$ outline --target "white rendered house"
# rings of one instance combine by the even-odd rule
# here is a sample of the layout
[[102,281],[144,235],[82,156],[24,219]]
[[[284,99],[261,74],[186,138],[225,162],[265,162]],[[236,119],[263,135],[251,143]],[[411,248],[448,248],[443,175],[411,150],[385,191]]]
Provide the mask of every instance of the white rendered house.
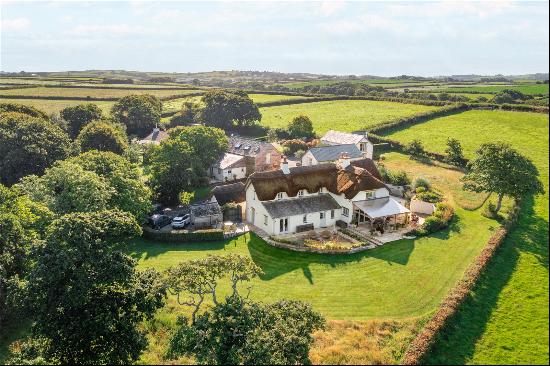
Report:
[[285,158],[280,170],[266,172],[256,172],[249,177],[246,184],[246,221],[271,235],[290,234],[320,228],[333,228],[338,220],[348,223],[369,224],[372,228],[380,224],[385,225],[389,218],[407,221],[410,211],[391,197],[388,189],[382,181],[374,162],[370,159],[351,161],[345,153],[338,162],[289,168]]
[[343,145],[352,144],[356,145],[359,150],[366,155],[364,156],[372,160],[374,147],[372,143],[368,139],[367,133],[362,134],[358,134],[329,130],[321,139],[321,143],[325,145]]
[[334,145],[315,147],[309,149],[303,156],[301,160],[301,166],[307,166],[335,162],[339,160],[342,153],[346,153],[349,157],[351,161],[359,160],[365,158],[365,154],[361,152],[355,144],[346,144],[344,145]]

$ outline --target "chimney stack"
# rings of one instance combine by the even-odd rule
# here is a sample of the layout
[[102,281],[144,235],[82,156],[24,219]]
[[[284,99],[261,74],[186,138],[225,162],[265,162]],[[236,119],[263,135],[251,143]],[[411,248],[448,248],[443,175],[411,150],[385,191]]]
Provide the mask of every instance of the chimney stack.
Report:
[[283,160],[281,164],[281,169],[285,175],[290,173],[288,162],[286,156],[283,155]]
[[341,169],[346,169],[350,164],[350,155],[346,152],[342,152],[338,161],[338,163]]

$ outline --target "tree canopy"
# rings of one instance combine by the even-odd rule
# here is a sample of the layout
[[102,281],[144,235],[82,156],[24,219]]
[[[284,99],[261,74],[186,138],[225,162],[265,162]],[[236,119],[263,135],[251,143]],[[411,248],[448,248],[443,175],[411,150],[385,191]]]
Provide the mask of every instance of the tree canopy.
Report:
[[149,158],[151,174],[150,183],[157,196],[163,203],[177,203],[179,193],[183,191],[189,191],[206,183],[208,170],[212,164],[221,159],[227,147],[227,138],[221,129],[202,126],[193,126],[191,127],[178,127],[171,130],[169,138],[164,140],[159,146],[154,147]]
[[35,200],[44,204],[59,215],[75,212],[90,212],[112,208],[116,208],[130,213],[136,218],[141,221],[150,210],[151,191],[145,184],[139,169],[124,158],[111,152],[101,152],[94,150],[67,160],[58,162],[41,177],[33,176],[24,177],[18,187]]
[[117,249],[122,242],[140,234],[140,227],[131,215],[120,211],[100,211],[92,213],[76,213],[63,216],[52,223],[43,244],[36,249],[34,256],[37,262],[21,288],[29,315],[34,322],[32,334],[36,339],[45,339],[49,342],[43,351],[45,360],[56,360],[64,364],[121,364],[135,362],[147,344],[145,336],[137,327],[143,319],[152,317],[157,308],[164,304],[165,291],[154,270],[139,272],[135,270],[135,261]]
[[84,126],[93,121],[102,119],[102,111],[96,104],[88,103],[85,104],[81,104],[64,108],[60,113],[61,117],[68,123],[69,129],[69,133],[71,138],[75,138],[80,132]]
[[533,163],[527,158],[522,155],[508,144],[502,143],[488,143],[482,145],[476,152],[476,156],[468,164],[468,172],[462,179],[464,182],[464,189],[476,192],[489,192],[498,194],[498,201],[495,212],[499,211],[501,207],[503,197],[507,196],[515,198],[520,198],[529,194],[540,194],[544,193],[543,185],[539,179],[539,172]]
[[77,144],[82,152],[93,150],[106,151],[110,151],[119,154],[123,154],[128,147],[127,137],[125,132],[121,127],[107,121],[95,121],[86,125],[80,132],[76,140]]
[[30,116],[47,120],[49,116],[44,112],[34,107],[26,105],[15,103],[0,103],[0,114],[5,113],[11,112],[15,112],[25,114]]
[[445,151],[446,155],[446,161],[451,164],[458,166],[464,166],[466,162],[461,144],[457,139],[451,138],[447,138],[447,147]]
[[214,90],[205,93],[202,99],[205,106],[202,111],[201,118],[204,123],[209,126],[219,127],[225,129],[231,129],[234,125],[241,126],[247,126],[252,125],[261,120],[261,115],[258,108],[250,98],[243,92],[232,92],[220,90]]
[[44,119],[30,116],[26,114],[14,112],[0,113],[0,183],[8,185],[15,183],[21,178],[30,174],[42,174],[46,168],[50,166],[57,160],[65,159],[72,151],[71,141],[65,132],[59,127]]
[[312,122],[308,116],[300,115],[293,118],[289,124],[287,129],[289,133],[292,138],[311,138],[315,136]]
[[160,121],[162,109],[162,104],[159,99],[152,95],[146,94],[140,95],[132,95],[126,96],[118,100],[113,106],[111,110],[111,114],[115,120],[121,123],[127,127],[127,131],[128,135],[146,136]]

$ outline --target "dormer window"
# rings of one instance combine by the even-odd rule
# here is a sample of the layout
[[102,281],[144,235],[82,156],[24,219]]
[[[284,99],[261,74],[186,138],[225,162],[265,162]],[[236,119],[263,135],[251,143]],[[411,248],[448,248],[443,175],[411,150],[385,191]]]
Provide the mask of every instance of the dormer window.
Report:
[[277,199],[283,199],[283,193],[281,192],[280,191],[277,195]]
[[298,197],[303,197],[304,195],[304,190],[299,190],[298,193]]
[[325,193],[325,188],[323,187],[321,187],[318,192],[319,194],[324,193]]
[[374,191],[367,191],[365,192],[366,194],[366,199],[371,199],[375,198],[375,196]]

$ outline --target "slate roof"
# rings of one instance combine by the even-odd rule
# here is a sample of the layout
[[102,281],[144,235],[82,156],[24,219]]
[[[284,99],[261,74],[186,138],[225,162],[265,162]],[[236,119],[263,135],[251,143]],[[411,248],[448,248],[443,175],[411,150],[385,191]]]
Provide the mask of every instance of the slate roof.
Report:
[[345,152],[348,153],[351,159],[356,159],[362,157],[362,154],[355,144],[347,144],[343,145],[336,145],[320,147],[314,147],[309,150],[318,162],[335,161],[340,158],[341,153]]
[[229,153],[225,153],[223,158],[222,159],[219,164],[219,168],[222,169],[234,168],[239,167],[245,167],[246,165],[245,161],[243,156]]
[[255,157],[263,150],[271,149],[275,149],[271,143],[235,136],[231,136],[228,140],[228,152],[232,154]]
[[334,163],[328,163],[310,166],[303,166],[290,168],[290,174],[284,174],[282,170],[277,170],[262,172],[255,172],[248,178],[247,185],[252,184],[260,201],[273,200],[278,192],[285,192],[292,197],[296,196],[299,190],[306,189],[308,193],[318,192],[323,187],[335,194],[344,194],[346,198],[350,199],[354,197],[358,192],[366,190],[374,190],[380,188],[387,188],[385,184],[381,181],[379,173],[374,162],[370,159],[365,158],[353,161],[347,168],[342,169]]
[[157,128],[153,129],[152,133],[147,136],[139,141],[139,143],[153,143],[158,144],[163,140],[169,137],[168,133]]
[[261,202],[271,217],[272,218],[278,218],[299,215],[303,215],[316,212],[332,210],[342,208],[329,194],[321,194],[317,195],[313,195],[300,198],[295,198],[271,201],[267,202]]
[[361,135],[343,132],[331,130],[330,129],[321,139],[322,142],[327,142],[335,144],[357,144],[367,137],[365,135]]
[[245,189],[245,185],[241,182],[236,183],[228,184],[217,186],[212,189],[212,194],[216,199],[219,205],[223,206],[225,204],[229,202],[233,202],[238,203],[246,201]]

